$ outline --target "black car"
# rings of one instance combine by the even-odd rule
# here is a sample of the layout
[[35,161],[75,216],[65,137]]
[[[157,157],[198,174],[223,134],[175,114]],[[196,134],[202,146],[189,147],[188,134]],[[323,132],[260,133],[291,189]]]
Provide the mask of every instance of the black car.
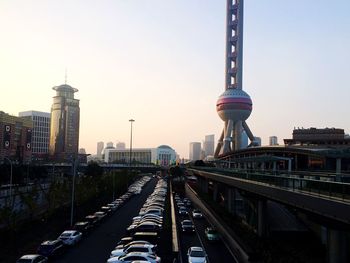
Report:
[[193,224],[191,220],[183,220],[181,223],[182,231],[185,232],[195,232],[195,229]]
[[39,247],[37,251],[38,254],[48,257],[53,257],[61,254],[67,249],[61,240],[50,240],[48,241],[44,241]]
[[99,221],[99,218],[97,216],[93,215],[89,215],[85,217],[85,219],[88,223],[89,222],[90,225],[94,226],[98,225]]
[[79,222],[75,223],[74,228],[74,230],[76,230],[80,232],[84,235],[85,235],[92,229],[93,225],[86,221],[82,222]]

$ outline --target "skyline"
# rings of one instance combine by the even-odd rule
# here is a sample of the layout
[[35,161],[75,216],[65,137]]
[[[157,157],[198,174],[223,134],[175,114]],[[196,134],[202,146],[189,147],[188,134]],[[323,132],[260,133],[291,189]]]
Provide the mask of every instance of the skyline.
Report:
[[[0,85],[7,95],[0,98],[1,110],[17,116],[20,111],[35,110],[49,112],[54,94],[52,87],[62,85],[65,79],[65,69],[68,69],[68,84],[80,90],[76,96],[81,102],[80,148],[85,148],[88,153],[95,153],[97,141],[124,141],[127,147],[130,139],[129,118],[135,119],[133,130],[133,147],[156,147],[162,144],[168,144],[183,157],[188,157],[189,142],[202,141],[207,134],[215,134],[216,142],[223,125],[215,110],[215,102],[224,89],[225,1],[183,1],[170,4],[151,0],[155,5],[138,1],[101,1],[97,7],[92,1],[62,1],[58,3],[51,1],[9,1],[0,3],[0,26],[4,39],[0,45]],[[243,89],[249,93],[253,102],[253,111],[248,123],[255,136],[263,137],[263,144],[268,144],[268,136],[277,135],[280,145],[283,138],[291,138],[293,127],[332,127],[343,128],[347,134],[350,128],[345,116],[347,111],[346,69],[350,54],[346,48],[350,43],[350,19],[347,15],[350,3],[338,0],[330,7],[328,1],[281,3],[276,0],[260,2],[246,0],[245,4],[243,76]]]

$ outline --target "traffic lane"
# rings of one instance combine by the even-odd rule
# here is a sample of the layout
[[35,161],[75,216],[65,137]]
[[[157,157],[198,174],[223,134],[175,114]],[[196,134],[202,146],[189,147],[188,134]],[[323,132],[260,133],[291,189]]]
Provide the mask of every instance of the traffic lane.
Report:
[[202,247],[202,245],[200,241],[196,232],[190,233],[186,233],[182,232],[181,221],[187,219],[191,219],[187,216],[181,216],[179,217],[178,218],[178,230],[180,233],[180,246],[182,258],[182,261],[183,263],[188,262],[187,252],[190,247],[197,246]]
[[209,226],[211,226],[205,218],[201,218],[203,219],[193,219],[194,225],[195,223],[196,230],[207,254],[210,262],[231,263],[238,263],[228,249],[222,240],[214,242],[212,240],[211,242],[206,239],[205,234],[205,229]]
[[105,262],[109,257],[110,253],[115,247],[117,243],[126,233],[126,229],[131,223],[133,217],[137,215],[147,198],[153,191],[157,181],[156,179],[151,179],[146,185],[140,194],[132,197],[121,207],[113,214],[93,230],[90,234],[74,247],[70,248],[66,253],[53,262],[95,262],[93,263]]

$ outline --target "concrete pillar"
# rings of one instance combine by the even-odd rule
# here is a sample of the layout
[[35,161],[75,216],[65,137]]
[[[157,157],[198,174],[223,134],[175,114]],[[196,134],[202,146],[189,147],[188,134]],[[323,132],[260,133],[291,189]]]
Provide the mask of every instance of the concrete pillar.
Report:
[[327,234],[327,235],[328,236],[327,241],[328,263],[344,263],[348,262],[349,258],[347,254],[348,247],[347,244],[346,233],[347,232],[338,230],[332,229],[328,229]]
[[273,163],[273,172],[276,172],[277,168],[277,164],[275,160]]
[[202,181],[202,190],[204,193],[208,193],[208,180],[205,178],[203,178]]
[[227,188],[227,197],[228,199],[227,204],[227,208],[230,213],[234,215],[235,215],[235,189],[229,188]]
[[291,173],[292,169],[292,159],[288,159],[288,173]]
[[267,209],[266,200],[258,200],[258,204],[257,215],[258,218],[257,231],[259,237],[263,237],[267,235]]
[[337,158],[336,161],[336,181],[339,182],[341,181],[341,158]]
[[216,201],[217,201],[218,191],[218,183],[214,183],[213,186],[213,200]]

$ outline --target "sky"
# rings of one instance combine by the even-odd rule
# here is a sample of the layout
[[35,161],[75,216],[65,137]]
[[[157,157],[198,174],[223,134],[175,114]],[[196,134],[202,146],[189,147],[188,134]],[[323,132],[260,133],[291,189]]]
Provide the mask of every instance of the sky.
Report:
[[[224,126],[215,109],[216,99],[224,90],[224,65],[226,1],[222,0],[72,0],[0,0],[0,110],[15,115],[20,111],[35,110],[49,112],[55,92],[51,88],[65,83],[65,69],[67,69],[67,83],[80,91],[74,95],[80,100],[80,148],[85,148],[88,153],[96,154],[96,143],[100,141],[125,142],[129,148],[130,134],[130,118],[136,119],[133,125],[133,148],[147,148],[167,144],[176,150],[181,157],[188,158],[189,142],[203,141],[205,135],[215,134],[217,140]],[[284,138],[291,138],[293,127],[335,127],[345,129],[346,134],[350,132],[349,107],[350,15],[350,0],[296,0],[292,1],[270,0],[245,0],[244,23],[244,54],[243,89],[252,97],[253,111],[247,122],[255,136],[261,137],[263,144],[267,144],[269,136],[276,135],[281,145]]]

